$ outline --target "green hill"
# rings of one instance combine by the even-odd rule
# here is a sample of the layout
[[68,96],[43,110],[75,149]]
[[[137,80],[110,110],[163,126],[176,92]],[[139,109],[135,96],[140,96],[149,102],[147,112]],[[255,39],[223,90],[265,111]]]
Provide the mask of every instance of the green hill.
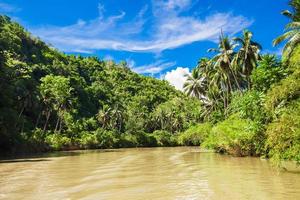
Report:
[[198,101],[188,98],[182,93],[176,90],[165,81],[140,75],[131,71],[125,62],[118,63],[100,60],[96,57],[84,57],[64,54],[47,45],[40,40],[34,37],[17,23],[11,21],[10,17],[0,16],[0,143],[1,152],[8,151],[16,152],[25,151],[42,151],[54,149],[91,148],[101,148],[143,146],[172,145],[171,139],[174,133],[186,129],[190,124],[194,124],[200,120],[200,106]]

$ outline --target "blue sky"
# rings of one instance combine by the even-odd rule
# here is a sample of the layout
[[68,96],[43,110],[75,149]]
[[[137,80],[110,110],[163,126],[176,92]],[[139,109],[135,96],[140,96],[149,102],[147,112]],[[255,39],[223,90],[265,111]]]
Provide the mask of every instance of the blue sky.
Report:
[[69,53],[73,53],[85,55],[96,55],[102,59],[112,59],[117,61],[125,60],[133,71],[144,74],[166,79],[180,89],[184,80],[183,75],[195,66],[199,58],[211,55],[205,50],[216,46],[216,41],[221,30],[231,36],[240,35],[241,31],[246,28],[254,32],[254,40],[262,44],[264,53],[280,53],[280,47],[272,48],[272,40],[283,32],[284,26],[288,20],[279,13],[283,10],[288,9],[287,0],[178,0],[90,0],[86,1],[72,0],[0,0],[0,13],[8,15],[19,22],[35,35],[62,51]]

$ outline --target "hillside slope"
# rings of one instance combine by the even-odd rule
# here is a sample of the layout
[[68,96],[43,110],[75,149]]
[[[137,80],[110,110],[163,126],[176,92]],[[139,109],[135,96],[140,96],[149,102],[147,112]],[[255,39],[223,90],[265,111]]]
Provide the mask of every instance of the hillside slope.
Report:
[[111,147],[171,145],[170,139],[173,133],[183,130],[200,120],[200,106],[198,101],[188,98],[183,94],[175,89],[166,82],[134,73],[127,67],[126,63],[118,63],[102,61],[95,57],[83,57],[64,54],[50,47],[40,40],[32,36],[19,25],[6,16],[0,16],[0,143],[1,152],[6,151],[38,151],[54,149],[83,148],[107,148]]

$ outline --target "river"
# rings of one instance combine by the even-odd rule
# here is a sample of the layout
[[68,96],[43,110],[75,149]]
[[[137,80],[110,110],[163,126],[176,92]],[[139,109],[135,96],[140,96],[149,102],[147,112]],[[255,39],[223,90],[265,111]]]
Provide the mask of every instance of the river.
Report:
[[156,199],[167,200],[186,199],[191,200],[196,199],[221,200],[225,199],[277,200],[300,199],[300,174],[280,171],[272,166],[269,161],[256,158],[246,157],[240,158],[206,152],[201,152],[199,148],[179,147],[177,148],[154,148],[87,151],[65,152],[47,155],[33,159],[29,158],[5,161],[0,161],[0,199],[10,199],[14,200],[23,199],[50,200],[77,199],[90,200],[113,199],[136,200]]

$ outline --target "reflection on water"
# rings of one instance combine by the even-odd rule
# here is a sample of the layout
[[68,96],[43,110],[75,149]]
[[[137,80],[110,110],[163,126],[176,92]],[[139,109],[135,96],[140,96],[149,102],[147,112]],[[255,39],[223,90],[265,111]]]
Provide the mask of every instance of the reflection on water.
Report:
[[216,199],[253,199],[257,200],[278,199],[300,199],[300,174],[283,172],[279,172],[271,166],[269,162],[258,158],[238,158],[211,153],[199,152],[199,148],[178,148],[124,149],[113,151],[87,151],[74,154],[55,157],[39,158],[35,162],[28,158],[20,162],[0,162],[0,199],[35,199],[40,200],[49,199],[53,200],[70,199],[98,200],[103,199]]

